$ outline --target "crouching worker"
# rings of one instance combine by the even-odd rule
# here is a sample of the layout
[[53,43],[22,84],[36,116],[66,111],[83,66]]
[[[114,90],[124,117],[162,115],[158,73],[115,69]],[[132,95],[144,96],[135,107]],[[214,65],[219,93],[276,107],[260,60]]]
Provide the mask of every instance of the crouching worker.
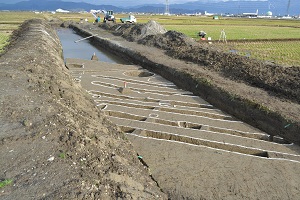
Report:
[[204,31],[200,31],[198,34],[201,38],[201,40],[205,40],[206,33]]

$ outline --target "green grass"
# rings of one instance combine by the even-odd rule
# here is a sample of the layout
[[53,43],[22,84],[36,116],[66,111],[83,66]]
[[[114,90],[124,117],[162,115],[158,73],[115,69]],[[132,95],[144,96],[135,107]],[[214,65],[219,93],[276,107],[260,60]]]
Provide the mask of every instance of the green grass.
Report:
[[149,21],[150,20],[154,20],[158,22],[163,25],[187,25],[185,26],[194,25],[210,25],[235,26],[263,26],[286,27],[296,27],[300,28],[300,26],[299,21],[295,20],[291,20],[261,19],[236,18],[221,18],[217,20],[212,19],[212,17],[197,16],[170,16],[152,15],[154,16],[146,15],[139,15],[137,16],[136,16],[139,23],[145,23]]
[[66,158],[66,154],[62,152],[57,156],[60,156],[58,157],[62,159]]
[[202,30],[207,33],[207,37],[211,37],[213,41],[214,40],[219,40],[221,32],[224,28],[226,34],[227,40],[256,39],[272,39],[295,38],[300,38],[300,28],[287,27],[283,27],[277,28],[279,27],[265,26],[254,26],[220,25],[188,25],[190,26],[182,25],[163,25],[168,30],[174,30],[183,33],[188,36],[196,39],[199,38],[198,32]]
[[4,49],[5,46],[9,44],[9,39],[11,35],[11,33],[19,27],[21,23],[22,23],[26,20],[34,18],[43,18],[45,17],[41,14],[36,14],[33,12],[0,12],[0,53],[3,53]]
[[8,42],[10,35],[11,34],[0,32],[0,52],[1,54],[4,50],[4,48],[7,44],[8,46]]
[[0,181],[0,188],[2,188],[12,183],[12,180],[10,179],[6,179],[2,181]]
[[37,18],[43,18],[45,17],[41,14],[36,14],[33,12],[0,12],[0,20],[1,24],[20,24],[24,21],[28,19]]
[[275,41],[277,42],[269,41],[264,41],[260,42],[247,42],[239,43],[239,42],[227,44],[221,43],[214,44],[222,48],[226,51],[235,50],[240,55],[261,60],[275,62],[275,64],[300,66],[300,41]]
[[184,33],[186,35],[193,38],[200,38],[197,36],[198,32],[202,30],[206,32],[208,37],[212,37],[212,39],[217,40],[219,39],[221,31],[224,29],[228,40],[245,39],[267,39],[290,38],[300,38],[300,25],[299,21],[295,20],[281,20],[259,19],[235,18],[222,18],[218,20],[211,19],[213,17],[193,16],[165,16],[156,15],[152,16],[137,16],[138,22],[141,23],[145,23],[150,20],[154,20],[161,24],[168,30],[173,30]]

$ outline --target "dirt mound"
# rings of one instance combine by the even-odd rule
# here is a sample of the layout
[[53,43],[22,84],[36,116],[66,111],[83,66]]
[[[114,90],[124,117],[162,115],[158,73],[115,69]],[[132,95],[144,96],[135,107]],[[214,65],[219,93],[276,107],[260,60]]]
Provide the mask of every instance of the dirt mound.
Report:
[[293,66],[289,67],[286,67],[256,60],[230,53],[225,53],[215,49],[203,47],[199,46],[190,47],[186,46],[186,48],[174,48],[168,51],[168,55],[176,55],[177,58],[201,64],[208,69],[216,71],[223,74],[226,77],[236,81],[242,81],[248,84],[269,91],[273,95],[300,103],[300,67]]
[[14,32],[13,40],[7,52],[1,56],[0,69],[1,100],[0,111],[0,142],[2,147],[0,171],[0,180],[12,180],[12,184],[1,188],[0,199],[57,199],[61,198],[72,199],[167,199],[143,165],[139,160],[132,146],[125,138],[118,128],[107,120],[104,114],[99,111],[90,97],[78,84],[74,82],[64,64],[60,42],[54,30],[45,21],[36,19],[25,22],[18,31]]
[[[145,45],[152,46],[163,49],[165,50],[174,52],[174,49],[181,48],[186,48],[190,46],[191,45],[195,44],[194,40],[181,33],[174,31],[169,31],[163,34],[151,35],[150,35],[138,40],[138,43]],[[176,55],[172,55],[175,57],[176,57]]]
[[113,31],[114,35],[121,36],[125,38],[130,41],[136,41],[145,37],[149,35],[153,35],[162,34],[166,32],[165,28],[163,27],[158,23],[152,20],[145,24],[118,24],[116,25],[108,23],[104,23],[99,25],[100,27],[104,29]]
[[143,38],[149,35],[152,35],[163,34],[167,32],[165,28],[158,23],[152,20],[150,21],[141,27],[140,33],[141,31],[140,37],[137,38],[139,39]]

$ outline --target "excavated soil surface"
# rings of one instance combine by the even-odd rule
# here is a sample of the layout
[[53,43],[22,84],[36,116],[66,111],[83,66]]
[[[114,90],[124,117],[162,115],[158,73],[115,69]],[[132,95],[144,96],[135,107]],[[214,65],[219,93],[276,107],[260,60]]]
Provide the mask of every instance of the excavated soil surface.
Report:
[[[71,76],[63,61],[61,47],[55,31],[44,20],[32,20],[24,23],[14,35],[11,46],[0,58],[1,81],[0,139],[1,143],[0,166],[0,180],[12,179],[12,183],[0,189],[0,199],[168,199],[167,195],[162,192],[162,188],[174,199],[298,199],[300,192],[300,167],[298,161],[262,159],[231,153],[227,151],[215,151],[213,144],[209,144],[212,148],[202,146],[205,141],[197,142],[201,145],[195,149],[193,145],[165,142],[164,138],[172,138],[179,141],[188,140],[191,144],[198,143],[192,140],[148,131],[141,133],[141,137],[134,137],[127,135],[134,143],[140,154],[147,155],[147,160],[141,160],[123,132],[108,120],[108,115],[121,115],[117,113],[104,113],[99,110],[89,95]],[[178,87],[186,89],[203,98],[215,106],[255,126],[272,135],[279,135],[291,142],[300,143],[299,134],[299,68],[270,65],[229,54],[222,54],[206,44],[198,44],[181,34],[174,32],[167,32],[154,22],[147,23],[148,29],[154,29],[148,35],[143,26],[104,24],[102,28],[90,23],[79,24],[67,23],[83,35],[100,34],[92,40],[102,45],[106,43],[106,48],[122,57],[133,61],[175,83]],[[147,73],[129,73],[129,77],[149,78]],[[152,164],[150,168],[156,176],[149,176],[148,163]],[[144,137],[152,137],[156,139],[144,141]],[[166,120],[157,122],[164,124],[170,123]]]
[[[298,174],[300,161],[300,146],[290,144],[276,136],[270,142],[270,136],[246,124],[241,122],[211,105],[200,97],[194,96],[189,92],[178,88],[172,83],[164,79],[157,74],[148,72],[140,66],[115,64],[98,61],[92,61],[80,59],[66,58],[66,64],[74,78],[93,98],[99,109],[103,110],[110,120],[123,130],[127,137],[148,166],[154,178],[171,199],[277,199],[293,199],[297,193],[290,188],[286,191],[282,191],[288,175],[292,180],[298,183],[300,179],[296,177],[292,178],[294,174]],[[226,167],[217,166],[215,163],[223,163]],[[79,63],[84,63],[84,67],[77,68]],[[293,166],[287,174],[286,168]],[[224,178],[225,174],[230,174],[230,178]],[[256,163],[248,168],[249,163]],[[273,176],[279,173],[283,176]],[[241,182],[241,176],[245,181]],[[241,188],[239,184],[244,184]],[[260,189],[265,192],[260,193]]]
[[[300,66],[282,66],[256,60],[230,53],[224,53],[212,44],[197,42],[185,36],[184,34],[173,31],[167,31],[154,21],[150,21],[145,25],[139,24],[135,25],[131,24],[100,24],[99,26],[91,24],[75,24],[67,21],[64,26],[70,26],[80,34],[85,35],[99,34],[99,37],[94,37],[93,42],[101,46],[106,45],[107,49],[122,57],[142,66],[156,73],[173,82],[179,87],[192,92],[196,95],[200,96],[215,106],[232,115],[274,136],[278,135],[294,143],[300,144],[300,107],[299,103],[300,91]],[[149,35],[145,30],[146,26],[149,30]],[[108,30],[110,34],[103,31],[103,29]]]

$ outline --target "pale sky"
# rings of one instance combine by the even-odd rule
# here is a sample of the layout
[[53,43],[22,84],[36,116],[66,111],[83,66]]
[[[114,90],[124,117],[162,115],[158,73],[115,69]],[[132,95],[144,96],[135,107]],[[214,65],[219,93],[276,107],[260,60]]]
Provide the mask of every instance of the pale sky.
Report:
[[[166,2],[166,0],[62,0],[64,1],[83,2],[85,2],[98,5],[110,5],[123,6],[123,7],[139,5],[148,4],[165,4]],[[184,3],[189,2],[196,1],[198,0],[169,0],[169,4]],[[208,0],[204,0],[202,1],[206,1]]]
[[[166,2],[166,0],[61,0],[63,1],[80,2],[84,2],[93,4],[98,5],[114,5],[118,7],[124,7],[140,5],[147,4],[165,4]],[[229,1],[238,1],[236,0],[169,0],[169,4],[179,4],[196,1],[207,2]],[[14,3],[22,1],[28,1],[26,0],[0,0],[0,3],[6,3],[11,4],[9,3]],[[268,1],[266,0],[237,0],[240,1]],[[36,0],[37,2],[40,1],[44,1],[42,0]],[[50,1],[52,0],[48,0],[46,1]]]
[[[149,4],[165,4],[166,2],[166,0],[61,0],[63,1],[80,2],[84,2],[93,4],[98,5],[112,5],[125,7],[138,5]],[[174,4],[190,2],[196,1],[198,0],[169,0],[169,4]],[[11,4],[9,3],[14,3],[22,1],[28,1],[26,0],[0,0],[0,3],[6,3]],[[203,2],[205,2],[219,1],[221,0],[199,0]],[[35,0],[38,1],[44,1],[42,0]],[[48,0],[46,1],[50,1],[52,0]]]

